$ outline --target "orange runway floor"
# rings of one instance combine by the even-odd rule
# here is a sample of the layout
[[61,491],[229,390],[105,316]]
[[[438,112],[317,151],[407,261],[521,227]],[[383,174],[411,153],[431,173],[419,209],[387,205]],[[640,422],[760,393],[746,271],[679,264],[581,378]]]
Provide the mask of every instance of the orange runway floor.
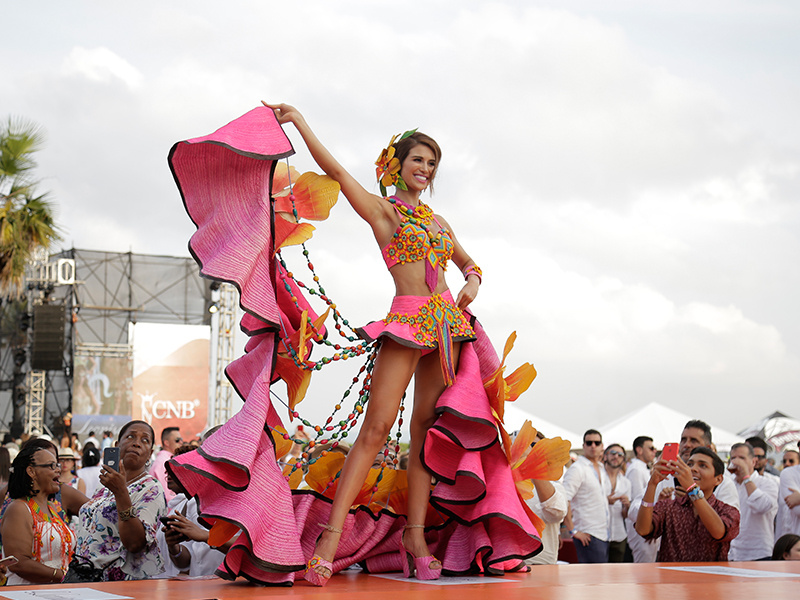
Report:
[[[0,588],[0,598],[21,591],[46,590],[51,593],[57,590],[82,587],[141,600],[191,600],[287,597],[292,598],[324,598],[330,600],[373,600],[392,597],[404,600],[485,600],[489,597],[505,600],[629,600],[678,599],[727,600],[760,598],[765,593],[771,598],[795,598],[800,588],[800,561],[739,563],[625,564],[536,566],[530,574],[510,574],[500,578],[443,578],[437,582],[426,583],[402,579],[402,574],[368,575],[353,571],[336,575],[325,588],[315,588],[303,581],[292,587],[256,587],[243,582],[228,582],[220,580],[156,580],[58,586],[20,586]],[[685,569],[714,569],[717,573],[689,571]],[[92,594],[81,594],[82,598],[90,599]],[[59,597],[48,594],[49,599]]]

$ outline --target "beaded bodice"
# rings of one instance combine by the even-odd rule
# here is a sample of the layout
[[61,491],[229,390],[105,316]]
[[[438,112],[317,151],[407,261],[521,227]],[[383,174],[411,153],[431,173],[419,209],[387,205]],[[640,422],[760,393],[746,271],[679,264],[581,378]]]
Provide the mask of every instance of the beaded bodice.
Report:
[[431,292],[435,289],[438,278],[438,267],[445,269],[454,251],[454,245],[449,231],[441,226],[430,207],[423,203],[415,207],[410,206],[395,197],[390,197],[385,199],[391,203],[401,216],[401,222],[387,245],[382,248],[382,254],[388,269],[400,264],[422,261],[426,261],[426,282]]

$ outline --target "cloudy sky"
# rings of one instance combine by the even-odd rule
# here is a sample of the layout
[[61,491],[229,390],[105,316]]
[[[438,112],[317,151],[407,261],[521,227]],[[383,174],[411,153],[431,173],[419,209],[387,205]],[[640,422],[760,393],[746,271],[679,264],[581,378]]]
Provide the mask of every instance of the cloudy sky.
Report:
[[[120,2],[15,2],[3,10],[0,116],[21,115],[42,124],[48,136],[38,170],[58,206],[65,247],[185,256],[192,229],[166,165],[166,156],[173,142],[207,134],[265,100],[296,104],[327,146],[368,188],[375,190],[373,160],[394,133],[417,127],[436,138],[445,151],[431,204],[449,220],[467,250],[485,271],[484,285],[473,307],[499,347],[514,329],[520,337],[509,362],[533,361],[540,375],[518,406],[575,431],[602,425],[647,402],[657,401],[735,432],[777,408],[800,417],[800,318],[797,307],[800,278],[793,262],[800,254],[800,119],[800,7],[795,0],[689,0],[430,1],[389,4],[372,0]],[[354,324],[384,316],[393,290],[369,230],[342,200],[310,246],[327,289]],[[302,170],[314,168],[295,130],[286,131],[298,152],[292,163]],[[315,416],[328,391],[314,390],[307,408]],[[457,272],[449,274],[452,288],[462,284]]]

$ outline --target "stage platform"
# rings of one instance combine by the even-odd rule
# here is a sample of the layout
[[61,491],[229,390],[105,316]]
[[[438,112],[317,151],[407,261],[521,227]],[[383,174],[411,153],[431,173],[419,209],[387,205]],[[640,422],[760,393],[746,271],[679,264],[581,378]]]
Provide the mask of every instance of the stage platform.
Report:
[[490,597],[505,600],[629,600],[679,599],[730,600],[760,598],[766,593],[768,598],[793,598],[800,590],[800,562],[778,561],[776,562],[623,564],[535,566],[530,574],[509,574],[499,578],[443,578],[435,582],[421,582],[414,579],[403,579],[401,574],[371,575],[352,570],[335,576],[325,588],[316,588],[302,581],[291,587],[264,587],[249,585],[243,581],[229,582],[218,579],[154,580],[59,586],[17,586],[0,588],[0,597],[22,600],[16,593],[47,590],[47,595],[28,596],[48,599],[71,598],[91,600],[100,596],[87,591],[68,590],[72,588],[85,588],[140,600],[189,600],[274,598],[317,598],[331,600],[374,600],[382,598],[401,598],[405,600],[485,600]]

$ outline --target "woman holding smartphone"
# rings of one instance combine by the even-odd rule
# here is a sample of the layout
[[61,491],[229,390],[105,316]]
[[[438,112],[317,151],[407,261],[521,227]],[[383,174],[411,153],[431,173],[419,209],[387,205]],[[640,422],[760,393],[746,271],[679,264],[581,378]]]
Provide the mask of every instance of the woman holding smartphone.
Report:
[[163,560],[158,549],[156,534],[160,517],[166,515],[166,502],[160,484],[148,474],[146,466],[152,452],[154,437],[153,427],[142,421],[131,421],[121,429],[118,440],[119,458],[117,471],[104,464],[101,469],[100,482],[104,488],[80,509],[77,533],[76,559],[71,567],[75,572],[67,581],[105,581],[145,579],[163,571]]

